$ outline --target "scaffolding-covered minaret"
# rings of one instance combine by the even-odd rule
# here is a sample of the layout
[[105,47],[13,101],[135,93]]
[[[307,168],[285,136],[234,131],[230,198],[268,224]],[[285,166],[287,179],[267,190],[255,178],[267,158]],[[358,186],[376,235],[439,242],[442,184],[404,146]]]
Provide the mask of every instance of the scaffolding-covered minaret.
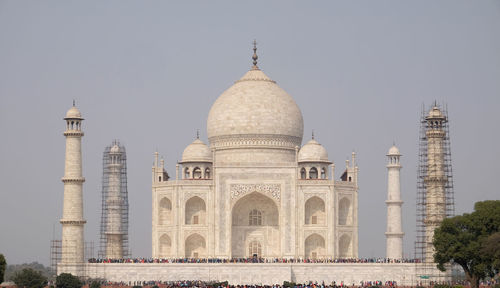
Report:
[[115,140],[111,145],[106,147],[103,156],[102,200],[101,229],[101,239],[99,257],[106,258],[118,259],[131,256],[128,250],[128,198],[127,185],[126,156],[125,147]]
[[419,163],[417,185],[417,226],[416,257],[428,263],[433,262],[433,258],[434,248],[432,243],[433,239],[434,231],[440,225],[444,218],[454,216],[454,200],[450,145],[449,131],[447,111],[435,104],[427,111],[423,110],[421,120],[419,159]]

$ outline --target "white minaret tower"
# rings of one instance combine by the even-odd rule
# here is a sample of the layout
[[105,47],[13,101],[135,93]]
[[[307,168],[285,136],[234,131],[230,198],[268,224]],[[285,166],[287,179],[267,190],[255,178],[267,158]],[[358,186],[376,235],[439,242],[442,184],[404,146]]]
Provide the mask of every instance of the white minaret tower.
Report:
[[78,268],[84,263],[84,225],[86,222],[83,217],[83,195],[82,190],[85,179],[82,175],[81,139],[84,134],[81,129],[81,124],[83,120],[80,112],[75,106],[73,101],[73,106],[68,111],[64,120],[66,120],[66,131],[63,133],[66,138],[65,167],[64,177],[62,179],[64,186],[63,215],[60,221],[62,225],[62,248],[61,265],[64,271],[57,271],[71,273],[74,275],[80,275],[83,270]]
[[403,201],[401,200],[400,183],[400,170],[402,167],[400,163],[400,157],[401,155],[398,148],[393,145],[389,150],[387,155],[388,159],[387,170],[388,168],[388,190],[386,203],[387,205],[387,230],[385,234],[386,236],[386,258],[395,259],[399,259],[403,258],[403,238],[404,234],[402,230],[402,207]]

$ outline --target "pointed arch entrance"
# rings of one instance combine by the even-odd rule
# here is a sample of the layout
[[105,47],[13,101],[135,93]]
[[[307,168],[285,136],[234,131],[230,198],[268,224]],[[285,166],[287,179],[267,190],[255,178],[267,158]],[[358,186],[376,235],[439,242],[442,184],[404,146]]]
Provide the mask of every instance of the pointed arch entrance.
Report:
[[260,257],[276,257],[280,255],[279,209],[274,201],[265,195],[258,192],[253,192],[239,199],[234,205],[232,209],[231,243],[232,253],[232,257],[252,257],[256,254]]

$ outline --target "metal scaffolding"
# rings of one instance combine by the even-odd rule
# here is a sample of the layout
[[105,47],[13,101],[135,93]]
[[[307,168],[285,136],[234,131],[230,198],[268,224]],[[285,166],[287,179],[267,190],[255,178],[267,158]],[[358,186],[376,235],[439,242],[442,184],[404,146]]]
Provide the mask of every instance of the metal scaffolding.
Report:
[[[55,276],[58,271],[58,265],[69,265],[66,263],[62,263],[62,258],[69,259],[74,259],[74,255],[70,255],[67,257],[63,257],[62,240],[52,239],[50,249],[50,265],[51,271]],[[84,259],[94,258],[94,242],[84,242]],[[72,266],[75,267],[80,271],[84,271],[85,263],[71,263]]]
[[[435,103],[427,109],[422,104],[422,109],[420,121],[418,158],[419,162],[417,170],[416,221],[415,259],[420,259],[422,263],[428,263],[428,265],[419,265],[422,271],[418,271],[422,279],[429,279],[433,281],[439,280],[428,273],[435,270],[435,265],[432,259],[426,259],[426,251],[429,239],[426,239],[426,232],[427,228],[426,219],[431,218],[437,215],[429,215],[428,202],[428,189],[427,184],[430,180],[427,178],[434,173],[439,173],[439,175],[443,175],[441,181],[444,182],[444,195],[445,202],[443,206],[444,211],[437,211],[437,213],[445,214],[446,219],[455,215],[452,169],[449,127],[448,114],[446,105],[439,105]],[[427,117],[429,113],[434,107],[438,108],[444,117],[440,130],[444,131],[444,136],[441,147],[435,149],[440,149],[443,157],[442,160],[436,159],[431,159],[432,163],[442,163],[442,165],[429,165],[429,140],[426,133],[431,129]],[[444,171],[435,171],[431,169],[441,169]],[[433,151],[430,152],[435,155],[438,154]]]
[[100,232],[100,248],[98,253],[98,257],[103,258],[110,258],[110,255],[121,255],[122,258],[130,257],[130,253],[128,243],[128,218],[129,208],[128,201],[127,178],[126,153],[125,147],[115,139],[112,144],[106,147],[103,153],[102,199],[101,221]]

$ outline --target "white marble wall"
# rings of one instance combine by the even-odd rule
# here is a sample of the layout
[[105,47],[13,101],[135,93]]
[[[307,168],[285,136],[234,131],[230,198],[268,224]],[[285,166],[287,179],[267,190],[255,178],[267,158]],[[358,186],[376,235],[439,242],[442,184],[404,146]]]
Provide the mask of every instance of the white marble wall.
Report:
[[[355,263],[345,264],[341,263],[319,264],[305,264],[301,263],[289,264],[284,263],[254,264],[214,264],[146,263],[104,264],[90,263],[85,266],[86,276],[90,278],[99,278],[111,281],[122,281],[127,282],[156,280],[155,281],[199,280],[208,281],[227,281],[231,284],[282,284],[284,280],[299,283],[312,281],[330,283],[334,281],[338,284],[342,282],[347,285],[358,285],[362,281],[396,281],[398,285],[415,285],[423,280],[418,277],[422,270],[418,266],[426,264],[404,263]],[[430,277],[427,281],[441,282],[450,280],[450,274],[439,272],[434,266],[431,269],[427,268],[426,272]],[[57,273],[64,272],[63,266]]]

